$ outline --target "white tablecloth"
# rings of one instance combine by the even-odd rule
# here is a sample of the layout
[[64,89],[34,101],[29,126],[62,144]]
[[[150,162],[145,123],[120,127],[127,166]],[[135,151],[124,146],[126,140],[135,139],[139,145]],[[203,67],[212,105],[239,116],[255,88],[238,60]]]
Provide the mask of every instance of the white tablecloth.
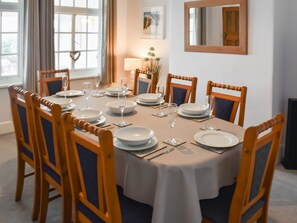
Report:
[[[127,152],[115,148],[116,178],[119,185],[123,187],[125,195],[135,200],[149,204],[154,207],[152,223],[179,223],[183,222],[190,223],[195,223],[200,222],[202,218],[200,210],[199,199],[213,198],[217,196],[220,187],[232,184],[238,172],[241,150],[241,144],[229,150],[222,154],[218,154],[204,149],[192,144],[194,134],[199,131],[202,126],[208,123],[215,125],[224,131],[233,133],[242,139],[244,131],[242,127],[233,124],[216,118],[203,122],[199,123],[189,119],[178,117],[173,131],[173,135],[186,141],[186,143],[179,146],[172,152],[158,157],[149,161],[147,160],[150,156],[141,159]],[[144,126],[153,129],[160,143],[171,135],[167,117],[160,118],[151,115],[158,110],[148,107],[137,105],[135,112],[125,116],[125,120],[132,122],[136,126]],[[112,123],[120,120],[120,116],[112,114],[105,105],[108,101],[117,99],[105,96],[106,97],[96,98],[90,97],[90,103],[91,107],[101,110],[107,118],[107,122]],[[82,108],[85,104],[83,97],[73,98],[77,108]],[[112,131],[116,130],[117,126],[110,130]],[[168,146],[163,151],[172,147]],[[129,100],[135,100],[135,98],[129,98]]]

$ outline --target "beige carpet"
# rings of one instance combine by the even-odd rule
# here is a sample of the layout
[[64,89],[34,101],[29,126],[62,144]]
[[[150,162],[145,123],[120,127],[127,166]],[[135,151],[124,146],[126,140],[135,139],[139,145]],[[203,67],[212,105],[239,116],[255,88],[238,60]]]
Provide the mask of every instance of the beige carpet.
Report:
[[[25,181],[22,200],[18,202],[14,201],[16,173],[16,158],[15,139],[13,134],[8,134],[0,136],[0,223],[8,223],[31,222],[31,217],[33,188],[33,182],[32,177],[27,178]],[[290,223],[297,222],[297,170],[286,170],[280,165],[278,165],[276,170],[272,188],[269,210],[269,223]],[[47,220],[48,223],[61,222],[61,200],[57,198],[57,200],[50,202],[48,211]]]

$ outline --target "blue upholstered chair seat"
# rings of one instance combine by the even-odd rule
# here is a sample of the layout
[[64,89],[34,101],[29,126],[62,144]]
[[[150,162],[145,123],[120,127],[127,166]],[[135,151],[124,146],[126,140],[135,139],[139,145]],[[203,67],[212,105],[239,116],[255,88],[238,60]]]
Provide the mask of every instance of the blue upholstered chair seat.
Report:
[[[213,199],[209,199],[201,200],[200,203],[201,209],[203,216],[204,217],[216,223],[227,223],[228,221],[228,217],[231,203],[233,195],[235,188],[235,184],[232,185],[223,187],[222,187],[219,192],[219,196]],[[260,200],[254,204],[247,212],[243,214],[241,221],[242,223],[247,222],[247,220],[257,212],[264,204],[264,200]]]
[[231,113],[234,105],[234,101],[224,99],[220,98],[215,98],[216,117],[222,119],[226,121],[230,121]]
[[51,95],[53,95],[60,91],[61,91],[62,87],[62,81],[60,80],[56,81],[49,82],[47,83],[50,96]]
[[34,160],[34,157],[32,152],[25,147],[23,146],[22,145],[20,149],[22,153],[23,153],[32,160]]
[[[152,207],[146,204],[141,203],[131,199],[123,195],[123,191],[121,187],[117,186],[118,195],[120,203],[121,210],[123,223],[149,223],[151,222],[152,214]],[[103,223],[103,221],[93,212],[87,207],[80,202],[78,205],[78,210],[82,212],[85,216],[89,216],[88,217],[91,222],[98,223]]]
[[44,164],[43,166],[44,172],[45,172],[51,177],[60,185],[61,183],[61,177],[51,168],[47,165]]

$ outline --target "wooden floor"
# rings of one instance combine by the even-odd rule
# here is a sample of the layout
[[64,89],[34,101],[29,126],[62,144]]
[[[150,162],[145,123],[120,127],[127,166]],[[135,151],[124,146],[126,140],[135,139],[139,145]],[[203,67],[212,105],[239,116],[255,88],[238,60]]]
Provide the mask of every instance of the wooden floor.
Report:
[[[33,182],[32,178],[27,178],[25,182],[22,200],[19,203],[14,201],[16,173],[16,154],[14,134],[8,134],[6,135],[0,135],[0,223],[8,223],[31,222],[31,217],[33,188]],[[297,170],[287,170],[282,167],[282,165],[278,165],[276,170],[272,187],[269,210],[269,223],[291,223],[296,222],[297,216]],[[47,223],[61,222],[61,199],[53,200],[49,205]]]

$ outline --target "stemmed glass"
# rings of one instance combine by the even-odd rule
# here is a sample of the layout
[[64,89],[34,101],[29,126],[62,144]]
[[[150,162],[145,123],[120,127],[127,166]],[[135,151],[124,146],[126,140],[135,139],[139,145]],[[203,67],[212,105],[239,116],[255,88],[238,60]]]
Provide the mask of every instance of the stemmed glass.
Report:
[[[208,117],[209,119],[212,118],[213,111],[215,102],[215,100],[214,96],[210,95],[208,95],[205,97],[205,101],[204,103],[206,106],[206,112],[208,113]],[[217,128],[211,125],[212,124],[208,124],[203,128],[206,130],[216,130]]]
[[123,92],[118,94],[118,100],[119,106],[121,113],[121,119],[118,123],[119,126],[123,126],[127,125],[127,121],[126,123],[123,118],[123,114],[125,109],[126,101],[126,94],[124,92],[123,90]]
[[86,103],[86,109],[90,108],[88,106],[88,104],[89,96],[91,83],[89,82],[83,82],[84,87],[83,91],[85,95]]
[[162,110],[162,103],[164,96],[164,88],[163,86],[159,86],[158,88],[157,86],[156,93],[158,94],[159,108],[159,112],[158,112],[153,115],[160,117],[166,116],[166,115]]
[[126,95],[128,91],[128,86],[127,77],[122,76],[121,79],[121,88],[123,92],[123,94],[125,94]]
[[102,78],[101,74],[97,74],[99,75],[96,75],[94,80],[95,80],[96,93],[92,95],[95,97],[99,97],[104,95],[101,93],[99,93],[99,87],[102,80]]
[[64,90],[64,96],[66,100],[66,91],[68,87],[68,76],[67,75],[63,75],[62,78],[62,86]]
[[168,138],[168,142],[173,145],[177,143],[177,141],[173,136],[173,128],[175,125],[177,117],[177,109],[178,107],[176,103],[169,103],[168,106],[168,118],[169,124],[171,128],[171,136],[169,140]]

